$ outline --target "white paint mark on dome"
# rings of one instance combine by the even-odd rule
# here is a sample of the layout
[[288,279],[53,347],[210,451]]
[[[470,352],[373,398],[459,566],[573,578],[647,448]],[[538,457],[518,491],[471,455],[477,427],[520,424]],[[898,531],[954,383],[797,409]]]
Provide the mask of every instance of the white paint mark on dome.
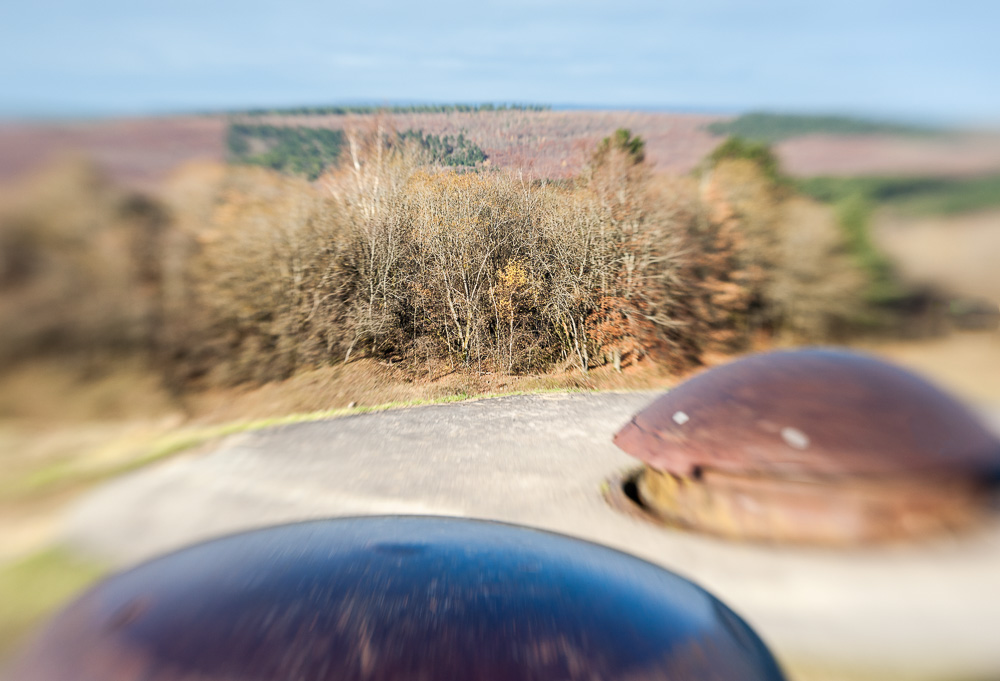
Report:
[[689,421],[689,417],[684,411],[678,411],[673,414],[672,420],[679,425],[683,425]]
[[797,449],[804,449],[808,447],[810,443],[810,440],[806,434],[799,430],[791,427],[784,427],[780,433],[784,441],[790,446]]

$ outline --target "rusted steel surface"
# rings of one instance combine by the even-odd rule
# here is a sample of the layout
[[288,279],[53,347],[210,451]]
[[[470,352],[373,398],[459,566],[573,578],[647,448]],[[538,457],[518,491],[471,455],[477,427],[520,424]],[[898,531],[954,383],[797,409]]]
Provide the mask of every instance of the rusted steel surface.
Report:
[[553,534],[486,522],[444,518],[384,517],[311,522],[236,535],[181,551],[105,580],[58,616],[16,666],[13,678],[22,681],[310,681],[476,679],[480,681],[555,680],[563,679],[780,681],[782,675],[763,643],[735,614],[701,588],[658,567],[610,549]]
[[669,523],[733,539],[750,539],[769,542],[793,542],[835,546],[884,542],[955,532],[965,529],[981,517],[987,497],[986,489],[970,480],[932,478],[882,479],[847,477],[819,482],[719,473],[708,470],[696,479],[647,468],[637,479],[638,495],[646,509]]
[[705,469],[738,474],[761,474],[795,478],[940,474],[995,477],[1000,469],[1000,442],[960,403],[918,376],[874,358],[842,350],[808,349],[774,352],[748,357],[705,371],[663,395],[636,416],[615,437],[615,445],[657,470],[690,477]]

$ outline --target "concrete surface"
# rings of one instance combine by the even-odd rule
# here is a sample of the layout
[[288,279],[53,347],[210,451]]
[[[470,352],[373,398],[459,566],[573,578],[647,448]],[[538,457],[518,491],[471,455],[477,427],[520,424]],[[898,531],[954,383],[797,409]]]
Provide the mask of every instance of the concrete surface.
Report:
[[615,547],[669,568],[707,587],[745,617],[791,668],[833,670],[809,678],[848,678],[861,671],[875,678],[947,679],[1000,677],[1000,520],[968,536],[908,546],[850,552],[738,544],[650,525],[609,508],[600,491],[608,477],[636,464],[611,444],[611,435],[653,396],[652,392],[519,396],[346,417],[230,437],[211,452],[181,457],[118,479],[89,495],[70,513],[63,534],[72,545],[124,566],[193,542],[244,529],[309,518],[375,514],[438,514],[493,519],[553,530]]

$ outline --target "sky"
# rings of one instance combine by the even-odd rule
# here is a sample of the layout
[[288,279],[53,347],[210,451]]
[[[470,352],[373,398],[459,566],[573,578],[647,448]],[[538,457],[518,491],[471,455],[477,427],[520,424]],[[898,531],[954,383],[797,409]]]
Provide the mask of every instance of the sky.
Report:
[[114,0],[11,0],[0,7],[0,116],[121,115],[347,103],[435,103],[522,102],[569,106],[734,112],[752,110],[849,113],[879,117],[990,124],[1000,121],[1000,2],[990,1],[784,0],[622,0],[610,2],[539,0],[409,2],[381,0],[345,1]]

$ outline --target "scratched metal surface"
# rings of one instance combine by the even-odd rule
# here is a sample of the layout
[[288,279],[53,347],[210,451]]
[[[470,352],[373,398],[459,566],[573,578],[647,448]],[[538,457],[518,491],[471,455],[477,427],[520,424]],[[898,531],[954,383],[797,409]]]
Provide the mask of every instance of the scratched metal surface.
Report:
[[1000,443],[964,405],[918,376],[872,357],[843,350],[807,349],[750,356],[704,372],[664,394],[635,416],[614,438],[617,446],[656,469],[689,476],[699,467],[734,473],[760,473],[792,477],[807,476],[950,474],[995,477],[1000,468]]
[[307,522],[234,535],[173,553],[107,579],[58,616],[13,672],[20,681],[196,681],[477,679],[482,681],[626,679],[780,681],[782,674],[762,642],[732,611],[696,585],[654,565],[601,546],[550,533],[490,522],[443,518],[386,516]]

